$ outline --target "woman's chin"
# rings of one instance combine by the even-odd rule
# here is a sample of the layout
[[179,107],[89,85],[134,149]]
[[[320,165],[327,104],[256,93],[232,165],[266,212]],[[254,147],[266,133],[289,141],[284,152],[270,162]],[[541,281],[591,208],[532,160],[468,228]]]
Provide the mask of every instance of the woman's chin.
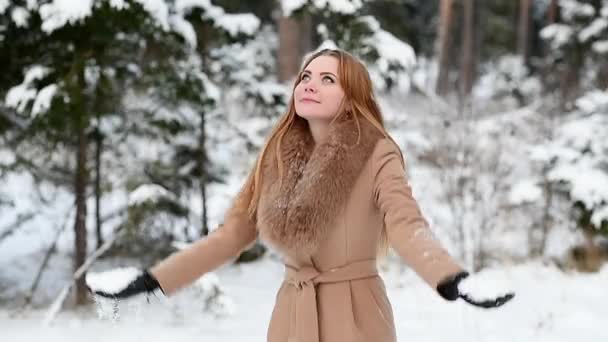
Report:
[[309,120],[331,120],[332,117],[329,115],[318,113],[307,113],[309,112],[300,113],[296,112],[296,114],[304,119]]

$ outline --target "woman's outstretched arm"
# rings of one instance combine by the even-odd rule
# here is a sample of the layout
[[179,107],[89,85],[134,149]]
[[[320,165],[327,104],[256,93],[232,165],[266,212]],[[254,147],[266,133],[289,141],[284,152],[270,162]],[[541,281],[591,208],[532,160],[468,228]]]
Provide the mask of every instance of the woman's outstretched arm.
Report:
[[250,186],[247,181],[241,190],[224,216],[224,222],[218,228],[188,247],[169,256],[151,268],[142,270],[133,268],[111,270],[97,274],[88,274],[87,279],[87,285],[90,291],[97,295],[113,298],[127,298],[142,293],[150,293],[159,289],[168,297],[181,288],[191,283],[204,274],[211,271],[225,263],[255,242],[257,235],[257,230],[254,223],[248,217],[248,205],[251,198]]
[[405,170],[402,164],[399,149],[390,140],[384,139],[379,141],[372,157],[372,172],[374,179],[374,200],[380,211],[384,216],[384,221],[390,245],[407,264],[427,283],[435,289],[442,280],[464,271],[462,267],[457,264],[435,237],[412,194]]
[[224,214],[224,222],[207,236],[202,238],[187,248],[171,255],[151,268],[150,272],[158,281],[165,295],[169,296],[179,289],[189,284],[197,279],[202,275],[220,266],[232,258],[236,257],[242,251],[250,246],[256,240],[257,232],[254,223],[249,220],[246,206],[236,203]]
[[444,299],[451,301],[461,298],[468,303],[475,306],[485,308],[493,308],[501,306],[513,298],[515,293],[495,295],[490,298],[479,299],[471,294],[462,291],[461,283],[466,277],[468,282],[475,282],[475,277],[469,278],[469,273],[462,268],[448,253],[433,234],[416,201],[413,197],[400,156],[398,147],[385,139],[379,142],[372,157],[372,172],[374,179],[374,201],[384,217],[384,221],[390,245],[395,249],[402,259]]

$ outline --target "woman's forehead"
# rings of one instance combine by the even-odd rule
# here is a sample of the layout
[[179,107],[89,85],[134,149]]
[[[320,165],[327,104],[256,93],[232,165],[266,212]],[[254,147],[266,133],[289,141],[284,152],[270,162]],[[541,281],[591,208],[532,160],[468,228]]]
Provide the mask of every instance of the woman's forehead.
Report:
[[335,57],[322,55],[313,59],[307,66],[305,70],[315,73],[327,72],[331,72],[337,75],[339,66],[338,61]]

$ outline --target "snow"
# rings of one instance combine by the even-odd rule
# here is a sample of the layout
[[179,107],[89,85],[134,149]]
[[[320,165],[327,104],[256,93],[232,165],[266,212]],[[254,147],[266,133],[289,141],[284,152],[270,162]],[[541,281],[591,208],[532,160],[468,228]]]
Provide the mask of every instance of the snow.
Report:
[[468,295],[472,299],[479,301],[484,301],[490,299],[495,299],[500,296],[513,292],[509,280],[505,274],[488,272],[484,272],[472,273],[461,281],[458,286],[460,292]]
[[[312,0],[312,6],[318,10],[322,10],[329,9],[331,12],[350,15],[354,14],[361,8],[363,4],[361,0]],[[281,0],[282,15],[288,17],[295,11],[297,11],[309,2],[305,0]]]
[[557,167],[549,172],[548,176],[550,180],[559,181],[568,181],[571,185],[570,194],[575,200],[579,200],[585,204],[586,208],[593,208],[608,200],[608,175],[600,169],[590,168],[585,165],[567,164]]
[[[555,142],[531,148],[528,160],[523,151],[543,135],[531,133],[534,121],[523,120],[524,112],[487,113],[487,118],[474,123],[480,163],[493,146],[487,142],[512,128],[516,133],[501,152],[519,172],[507,175],[504,188],[492,188],[483,182],[479,192],[493,191],[518,208],[498,209],[483,196],[477,201],[467,196],[463,202],[481,202],[462,221],[474,227],[482,220],[479,208],[486,209],[495,224],[484,238],[494,265],[472,276],[462,286],[476,298],[514,290],[516,297],[499,310],[489,311],[473,308],[462,302],[445,303],[409,269],[390,260],[382,270],[395,315],[398,333],[401,339],[419,340],[494,341],[528,340],[567,341],[577,338],[605,341],[608,336],[601,323],[607,315],[605,286],[608,276],[606,267],[596,274],[580,274],[534,260],[515,266],[507,260],[526,260],[529,228],[538,224],[541,190],[530,160],[557,161],[550,178],[568,183],[574,198],[582,198],[593,207],[592,223],[597,224],[608,218],[606,174],[601,172],[602,150],[605,157],[605,113],[608,93],[596,90],[577,100],[577,115],[556,122]],[[39,327],[50,304],[70,278],[73,247],[73,196],[68,189],[56,189],[47,184],[38,184],[27,174],[14,172],[0,179],[1,196],[15,205],[0,207],[0,229],[9,225],[18,214],[33,212],[38,215],[17,233],[0,242],[0,298],[11,304],[0,305],[0,323],[3,340],[35,341],[41,333],[49,342],[86,339],[104,341],[164,340],[263,341],[284,267],[272,254],[255,263],[224,267],[197,280],[191,287],[172,298],[154,297],[120,301],[108,301],[75,310],[64,307],[49,326]],[[236,44],[213,51],[210,70],[220,73],[226,65],[235,70],[228,77],[237,82],[235,98],[216,79],[195,73],[205,84],[205,95],[217,101],[219,109],[208,111],[209,158],[214,164],[214,175],[229,170],[224,183],[209,184],[207,212],[211,228],[216,227],[244,178],[243,170],[252,163],[251,145],[246,148],[243,140],[260,146],[265,138],[261,133],[270,126],[269,110],[243,104],[242,93],[251,93],[268,105],[288,90],[272,79],[273,58],[267,47],[277,37],[256,35],[254,43],[267,45]],[[416,121],[447,120],[428,102],[423,108],[401,93],[390,102],[380,93],[384,114],[395,138],[409,150],[403,152],[411,169],[413,189],[438,236],[454,251],[452,237],[456,214],[447,207],[444,191],[449,180],[438,178],[429,158],[438,140],[448,138],[458,125],[433,131]],[[131,180],[141,180],[141,164],[154,160],[169,161],[175,142],[193,144],[195,135],[179,136],[170,142],[121,136],[116,132],[129,126],[121,117],[103,116],[98,124],[108,136],[107,143],[117,147],[122,156],[105,156],[104,164],[111,182],[102,202],[102,216],[119,211],[127,206],[174,194],[155,184],[144,184],[129,193],[124,189],[125,175]],[[201,6],[207,19],[230,34],[253,32],[254,17],[229,14],[205,0],[177,0],[167,13],[169,26],[194,46],[196,38],[182,16],[190,8]],[[53,84],[41,89],[38,82],[49,70],[39,66],[26,73],[23,83],[7,93],[6,102],[22,110],[32,103],[33,113],[42,113],[59,90]],[[583,241],[567,213],[569,208],[556,206],[545,256],[562,260],[569,248]],[[53,235],[65,221],[68,227],[60,238],[57,251],[37,293],[34,308],[16,315],[13,308],[28,288]],[[375,33],[372,40],[382,57],[378,65],[385,69],[391,59],[412,67],[417,61],[410,48],[370,21]],[[113,265],[105,258],[95,265],[87,280],[107,286],[120,286],[116,281],[99,280],[99,270],[124,270],[141,261],[115,260]],[[519,78],[506,86],[526,89],[527,75],[518,60],[503,63],[500,71]],[[195,126],[201,112],[179,108],[176,112],[158,111],[155,119],[175,119]],[[179,200],[195,215],[201,214],[200,194],[194,189]],[[87,68],[87,83],[94,84],[100,72],[113,73],[114,69],[95,70]],[[106,235],[127,218],[117,215],[103,227]],[[11,163],[16,159],[13,151],[0,148],[0,163]],[[479,173],[478,182],[486,180],[485,172],[469,168],[448,173]],[[148,10],[158,10],[155,17],[164,18],[157,1],[148,1]],[[89,201],[88,223],[92,234],[94,202]],[[181,228],[169,224],[166,231],[181,237]],[[74,161],[70,156],[54,156],[52,162],[64,159],[67,167]],[[119,9],[125,8],[124,0],[106,0]],[[435,79],[424,69],[418,79]],[[37,190],[50,201],[43,203],[36,197]],[[36,151],[22,150],[27,156],[36,156]],[[126,271],[118,279],[133,279]],[[139,106],[147,99],[132,98]],[[248,139],[235,139],[235,131]],[[135,73],[139,72],[134,64],[128,67]],[[184,62],[183,70],[195,65]],[[92,237],[88,249],[95,248]],[[529,141],[522,133],[531,132]],[[128,120],[143,120],[139,115]],[[334,1],[332,7],[346,2]]]
[[35,117],[42,113],[46,112],[50,108],[51,102],[56,93],[58,88],[56,84],[52,84],[45,87],[39,91],[33,105],[31,113],[32,117]]
[[[175,3],[175,14],[166,0],[135,0],[154,18],[156,23],[165,30],[172,28],[186,39],[190,45],[195,46],[193,35],[194,31],[189,23],[184,20],[183,15],[192,8],[197,7],[204,9],[203,17],[212,20],[215,26],[226,31],[233,36],[243,33],[252,36],[258,29],[260,25],[260,20],[252,14],[226,14],[221,7],[213,5],[209,0],[182,0]],[[53,2],[42,5],[39,10],[42,20],[42,29],[49,34],[69,23],[75,23],[91,15],[95,0],[85,0],[75,2],[71,0],[53,0]],[[111,0],[110,5],[118,10],[126,9],[128,5],[122,0]]]
[[361,0],[312,0],[315,7],[321,10],[327,7],[331,11],[336,13],[347,14],[355,14],[357,10],[359,10],[363,5]]
[[194,29],[190,23],[181,16],[175,15],[170,17],[170,24],[174,31],[181,35],[191,47],[197,47],[197,40],[196,33]]
[[255,16],[251,14],[225,14],[215,17],[214,25],[223,29],[228,32],[232,36],[236,36],[241,33],[252,36],[259,28],[260,24],[260,20]]
[[224,30],[234,37],[240,34],[253,35],[260,27],[260,20],[254,15],[249,13],[245,14],[236,14],[226,13],[221,7],[214,5],[208,0],[178,0],[175,4],[176,10],[180,15],[184,15],[194,8],[201,8],[205,12],[202,14],[203,18],[210,19],[217,28]]
[[579,41],[583,42],[587,42],[591,37],[597,36],[601,34],[601,32],[608,28],[608,19],[604,18],[597,18],[590,24],[585,28],[579,32],[578,37]]
[[30,101],[34,101],[31,113],[31,117],[35,117],[49,109],[52,99],[55,95],[58,89],[57,85],[53,84],[47,85],[38,92],[31,83],[42,78],[49,72],[49,69],[41,66],[34,66],[27,72],[22,84],[12,87],[7,93],[5,100],[7,106],[16,108],[18,112],[24,112],[26,107]]
[[551,40],[551,45],[554,49],[559,48],[563,45],[567,43],[570,39],[573,33],[573,29],[568,25],[556,23],[557,24],[552,24],[545,27],[540,31],[540,37],[547,40]]
[[[33,86],[32,83],[45,77],[50,71],[50,69],[46,67],[38,65],[33,65],[28,70],[25,75],[23,83],[13,87],[8,91],[5,98],[5,102],[8,107],[16,108],[18,112],[24,112],[26,107],[30,101],[36,99],[38,92]],[[44,96],[48,97],[50,90],[47,90],[43,95],[41,102],[43,105]]]
[[[500,308],[487,310],[473,307],[461,301],[446,302],[409,270],[392,266],[381,269],[394,316],[398,340],[433,341],[447,340],[456,341],[541,341],[564,342],[579,339],[589,341],[602,341],[608,338],[603,323],[608,314],[608,292],[604,290],[608,279],[608,266],[596,274],[565,273],[554,267],[537,262],[529,262],[521,265],[487,269],[478,273],[475,291],[486,291],[493,286],[515,292],[515,298]],[[216,315],[204,309],[204,298],[192,288],[183,290],[172,297],[154,296],[117,302],[107,301],[105,312],[116,310],[116,315],[98,317],[97,305],[78,310],[62,310],[51,326],[40,326],[44,310],[34,310],[15,316],[5,309],[0,309],[0,324],[3,328],[3,339],[14,341],[32,341],[44,335],[47,342],[86,340],[92,342],[102,341],[125,342],[153,340],[196,341],[264,341],[276,293],[283,276],[283,267],[277,260],[267,257],[258,262],[222,268],[218,273],[227,295],[235,304],[235,311],[224,315]],[[471,285],[466,283],[466,278],[462,284],[464,289]]]
[[[578,108],[587,113],[592,113],[604,109],[608,109],[608,91],[596,90],[587,93],[583,96],[577,99],[575,103]],[[608,49],[608,41],[606,41],[607,47]]]
[[530,180],[525,180],[516,184],[511,190],[509,194],[509,202],[514,205],[518,205],[531,202],[536,202],[542,198],[542,190],[534,181]]
[[129,202],[128,202],[130,206],[137,205],[141,204],[147,201],[154,201],[162,197],[174,197],[171,193],[160,185],[152,184],[143,184],[138,187],[129,194]]
[[53,0],[52,2],[41,5],[39,10],[42,21],[41,29],[49,34],[69,23],[75,23],[91,15],[92,11],[92,7],[94,0],[83,0],[79,1],[65,0]]
[[22,84],[11,88],[7,93],[5,100],[6,105],[10,107],[16,108],[18,112],[23,112],[28,103],[32,100],[36,98],[37,91],[35,89],[29,88],[27,84]]
[[382,72],[388,72],[389,64],[397,64],[401,65],[406,69],[412,69],[416,64],[416,55],[412,47],[400,40],[390,33],[381,29],[379,22],[373,16],[368,16],[363,19],[368,23],[370,28],[374,33],[370,40],[376,48],[379,54],[378,66]]
[[127,3],[125,3],[125,0],[110,0],[110,6],[119,10],[122,10],[128,7]]
[[292,13],[297,10],[304,6],[307,2],[307,0],[281,0],[280,6],[281,5],[282,12],[281,12],[283,16],[287,17],[291,16]]
[[157,21],[157,22],[163,29],[168,30],[170,26],[169,25],[169,8],[165,0],[135,0],[142,5],[144,9],[154,17]]
[[133,267],[123,267],[109,270],[102,272],[95,272],[97,273],[88,272],[86,276],[86,282],[90,289],[94,292],[117,293],[124,289],[139,276],[143,273],[140,269]]
[[[29,19],[30,14],[29,13],[25,8],[21,7],[15,7],[12,12],[11,14],[13,22],[15,23],[17,27],[27,27],[27,23]],[[2,12],[0,9],[0,13]]]
[[566,21],[571,21],[578,17],[591,17],[595,15],[595,10],[593,6],[587,3],[584,3],[577,0],[559,0],[560,12],[562,18]]
[[286,90],[284,86],[280,84],[273,82],[260,82],[258,85],[258,92],[262,98],[265,103],[270,104],[275,103],[275,97],[284,95]]
[[538,78],[528,75],[529,71],[520,55],[503,55],[496,61],[489,62],[486,68],[487,70],[480,78],[479,82],[474,86],[474,94],[481,99],[488,100],[497,100],[506,94],[512,94],[517,90],[528,99],[532,99],[541,93],[542,85]]
[[4,14],[9,5],[9,0],[0,0],[0,14]]
[[603,54],[608,53],[608,40],[603,40],[601,41],[597,41],[593,43],[592,48],[594,51],[600,54]]
[[[530,155],[533,160],[539,160],[553,164],[547,175],[551,181],[566,183],[572,201],[579,201],[583,203],[586,209],[594,211],[594,222],[600,222],[604,219],[608,219],[605,209],[601,209],[608,201],[608,177],[603,166],[606,162],[606,152],[608,148],[606,144],[605,133],[608,128],[608,117],[599,109],[604,108],[605,95],[597,92],[591,92],[577,102],[578,106],[583,109],[582,113],[571,115],[562,121],[555,130],[555,138],[549,143],[532,148]],[[588,110],[593,114],[588,114]]]
[[219,87],[212,81],[209,78],[206,74],[202,73],[201,72],[200,76],[202,79],[204,84],[205,96],[217,102],[219,102],[221,97],[221,91]]
[[601,227],[603,221],[604,221],[608,222],[608,204],[605,204],[595,209],[593,212],[591,219],[591,223],[596,227]]
[[16,161],[16,157],[13,151],[8,150],[4,148],[0,149],[0,165],[8,165],[12,164]]

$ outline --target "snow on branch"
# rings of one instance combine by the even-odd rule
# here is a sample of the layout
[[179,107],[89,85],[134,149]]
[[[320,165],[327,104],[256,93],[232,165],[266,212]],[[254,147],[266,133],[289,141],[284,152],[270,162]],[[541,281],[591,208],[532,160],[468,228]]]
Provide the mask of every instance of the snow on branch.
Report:
[[303,0],[281,0],[281,7],[283,16],[289,17],[296,11],[309,4],[314,8],[320,10],[328,9],[332,12],[344,14],[354,14],[363,6],[363,1],[359,0],[313,0],[309,1]]
[[24,81],[20,84],[11,88],[6,94],[5,101],[7,107],[16,109],[18,113],[23,113],[30,102],[33,101],[34,103],[30,116],[34,117],[46,111],[50,106],[51,101],[57,91],[58,87],[54,84],[48,85],[39,91],[37,89],[34,83],[37,81],[42,79],[47,76],[52,69],[38,65],[34,65],[28,69],[24,77]]
[[138,187],[133,191],[129,195],[129,206],[138,205],[150,201],[155,201],[161,198],[173,198],[173,195],[167,190],[161,186],[156,184],[143,184]]

